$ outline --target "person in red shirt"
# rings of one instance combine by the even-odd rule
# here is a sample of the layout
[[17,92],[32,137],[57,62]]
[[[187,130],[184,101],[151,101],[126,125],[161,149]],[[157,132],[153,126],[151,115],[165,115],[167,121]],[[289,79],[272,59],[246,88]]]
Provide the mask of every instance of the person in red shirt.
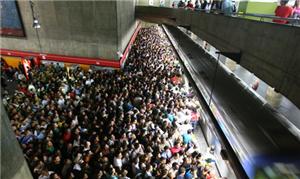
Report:
[[[280,6],[277,6],[276,10],[275,8],[275,15],[279,17],[286,18],[290,17],[291,15],[292,17],[293,12],[293,8],[289,6],[287,6],[288,0],[281,0],[280,2]],[[289,22],[286,20],[279,20],[275,19],[272,21],[280,24],[286,24]]]
[[173,146],[171,149],[170,148],[172,155],[173,155],[180,152],[184,150],[183,146],[182,148],[179,142],[175,142],[174,148]]
[[63,139],[65,143],[67,143],[71,140],[72,136],[71,130],[69,128],[63,135]]
[[194,7],[191,1],[188,1],[188,5],[187,3],[186,8],[193,10],[194,8]]

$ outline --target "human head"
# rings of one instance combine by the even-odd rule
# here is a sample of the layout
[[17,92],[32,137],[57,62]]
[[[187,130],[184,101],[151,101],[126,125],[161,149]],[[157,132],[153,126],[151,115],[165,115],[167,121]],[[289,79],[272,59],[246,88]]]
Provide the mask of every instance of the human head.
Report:
[[294,8],[295,7],[296,8],[300,8],[300,0],[295,0]]
[[180,170],[179,174],[180,172],[180,174],[184,174],[186,170],[184,167],[181,167]]
[[128,171],[127,170],[123,170],[122,173],[121,177],[122,175],[122,177],[126,177],[128,173]]
[[284,6],[290,1],[288,0],[281,0],[280,3],[280,5]]
[[178,170],[179,168],[179,164],[176,162],[175,161],[172,165],[172,167],[174,170]]
[[152,172],[153,168],[151,164],[147,164],[146,167],[146,171]]
[[61,178],[57,173],[53,173],[50,175],[50,179],[61,179]]

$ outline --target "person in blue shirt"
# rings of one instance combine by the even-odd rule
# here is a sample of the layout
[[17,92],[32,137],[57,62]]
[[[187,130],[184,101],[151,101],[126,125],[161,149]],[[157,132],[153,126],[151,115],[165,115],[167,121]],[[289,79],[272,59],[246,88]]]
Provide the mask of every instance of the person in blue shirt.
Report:
[[193,179],[193,174],[192,176],[191,170],[187,170],[189,171],[186,171],[185,175],[185,179]]
[[32,141],[34,136],[33,135],[29,130],[26,130],[25,134],[27,134],[22,138],[20,139],[20,143],[23,144],[27,144]]
[[186,171],[185,175],[185,179],[192,179],[197,178],[197,168],[192,167],[190,170]]
[[192,142],[192,131],[190,130],[188,130],[188,132],[182,135],[184,144],[190,144],[188,143]]
[[161,156],[166,159],[170,159],[172,156],[172,154],[168,146],[165,146],[163,152],[162,150]]
[[177,179],[185,179],[185,177],[186,169],[183,167],[182,166],[179,170],[178,174],[176,178]]
[[233,4],[232,0],[224,0],[222,4],[222,10],[224,14],[224,15],[228,15],[228,16],[232,15],[234,7],[233,8]]
[[170,122],[172,123],[174,120],[174,115],[169,113],[168,115],[167,115]]

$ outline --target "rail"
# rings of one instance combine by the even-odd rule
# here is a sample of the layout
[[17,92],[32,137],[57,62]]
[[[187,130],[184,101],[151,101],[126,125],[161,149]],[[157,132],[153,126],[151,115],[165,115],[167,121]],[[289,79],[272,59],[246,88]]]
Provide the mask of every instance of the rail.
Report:
[[289,22],[289,23],[285,25],[299,26],[300,24],[300,19],[298,18],[284,18],[272,15],[264,14],[247,13],[243,13],[239,12],[233,14],[237,16],[238,17],[248,17],[246,16],[258,18],[261,20],[259,21],[265,21],[265,19],[274,20],[283,20]]
[[[286,21],[289,23],[287,24],[282,24],[285,25],[300,26],[300,18],[287,18],[279,17],[274,15],[266,14],[246,13],[242,12],[241,12],[234,12],[229,16],[236,17],[244,18],[249,17],[257,18],[260,20],[258,21],[266,22],[265,20],[266,19],[270,20],[268,21],[267,22],[272,22],[272,20],[281,20]],[[225,14],[220,10],[211,10],[195,9],[195,11],[202,12],[217,14]]]

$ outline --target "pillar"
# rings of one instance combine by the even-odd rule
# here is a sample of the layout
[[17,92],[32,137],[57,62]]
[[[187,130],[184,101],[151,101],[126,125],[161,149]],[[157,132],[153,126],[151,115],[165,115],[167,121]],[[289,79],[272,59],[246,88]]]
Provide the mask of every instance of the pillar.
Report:
[[1,102],[1,178],[6,179],[31,179],[33,178],[30,171],[19,144],[12,130],[9,119],[3,106]]

